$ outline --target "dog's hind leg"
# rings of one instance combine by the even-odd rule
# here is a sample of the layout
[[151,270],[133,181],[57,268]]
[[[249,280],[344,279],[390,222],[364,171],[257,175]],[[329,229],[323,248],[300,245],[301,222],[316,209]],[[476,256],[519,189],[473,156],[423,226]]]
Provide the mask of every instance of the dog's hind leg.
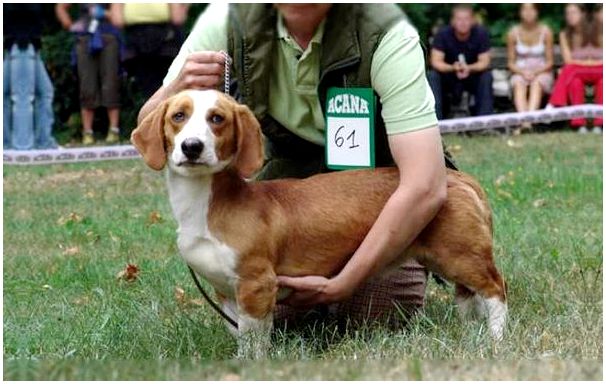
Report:
[[[505,285],[503,280],[493,263],[485,261],[476,266],[476,270],[467,275],[457,276],[455,282],[460,286],[464,287],[467,295],[467,299],[463,304],[467,306],[475,307],[476,312],[485,317],[487,320],[491,335],[495,340],[502,340],[506,320],[507,312]],[[463,292],[462,288],[457,292]],[[468,293],[473,293],[471,297]]]
[[465,256],[449,257],[439,257],[431,258],[431,262],[427,265],[430,269],[456,284],[456,300],[459,307],[459,312],[464,315],[471,313],[474,308],[487,319],[491,335],[497,340],[502,340],[507,314],[506,294],[504,281],[494,265],[492,258],[489,254],[480,255],[466,254]]
[[476,299],[478,302],[480,311],[486,316],[491,333],[496,340],[502,340],[507,314],[507,304],[498,297],[495,296],[487,298],[480,295],[476,295]]
[[475,290],[476,294],[475,298],[479,312],[487,318],[489,328],[492,335],[496,340],[502,340],[507,316],[506,289],[505,282],[497,270],[491,258],[486,260],[482,267],[484,273],[481,280],[476,284],[468,286]]
[[456,283],[455,290],[455,300],[460,317],[464,319],[472,317],[476,312],[476,306],[475,293],[471,291],[464,286]]

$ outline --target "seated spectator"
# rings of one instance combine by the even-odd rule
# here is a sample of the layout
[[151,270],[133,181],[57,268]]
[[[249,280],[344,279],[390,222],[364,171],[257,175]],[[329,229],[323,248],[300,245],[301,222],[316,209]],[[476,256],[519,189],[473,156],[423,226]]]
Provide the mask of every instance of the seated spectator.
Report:
[[124,60],[124,64],[128,73],[133,76],[136,87],[142,92],[145,99],[151,97],[162,84],[162,80],[174,58],[178,53],[185,37],[182,28],[187,18],[189,4],[163,3],[136,3],[115,3],[111,5],[112,22],[116,26],[124,29],[126,40],[126,52]]
[[472,94],[475,100],[475,105],[471,112],[475,115],[493,114],[492,76],[490,70],[490,46],[489,35],[485,28],[477,25],[471,5],[462,4],[454,7],[452,11],[451,25],[441,29],[433,40],[431,52],[431,69],[428,78],[436,100],[436,112],[439,120],[445,117],[452,102],[458,103],[464,90]]
[[77,67],[80,89],[80,99],[83,130],[82,135],[83,144],[89,145],[94,143],[93,130],[93,125],[95,110],[101,106],[106,108],[109,122],[109,126],[106,143],[115,143],[119,141],[120,91],[119,65],[120,61],[120,50],[119,31],[110,24],[107,4],[78,4],[79,10],[79,17],[74,23],[68,12],[70,3],[56,4],[56,14],[63,27],[76,35],[76,47]]
[[[521,23],[511,28],[507,36],[508,67],[512,74],[511,81],[513,89],[513,99],[517,112],[533,111],[539,109],[543,94],[549,94],[553,85],[553,76],[552,72],[553,62],[553,34],[549,27],[539,21],[539,4],[523,3],[519,9]],[[531,123],[524,123],[521,128],[530,129]]]
[[[591,24],[587,21],[585,6],[581,4],[568,4],[565,9],[566,28],[559,35],[562,56],[565,64],[560,73],[553,90],[548,107],[554,106],[559,107],[569,104],[576,105],[585,103],[585,85],[594,85],[594,99],[596,103],[602,104],[603,71],[602,12],[602,6],[597,4]],[[583,134],[588,132],[586,118],[576,118],[570,121],[573,128],[578,128],[578,132]],[[602,118],[595,118],[593,124],[593,132],[598,134],[602,132]]]
[[28,4],[17,3],[3,5],[4,17],[3,32],[4,38],[3,89],[4,93],[3,108],[3,149],[9,149],[28,150],[34,148],[46,149],[51,148],[56,148],[57,144],[52,135],[52,128],[54,120],[54,114],[52,105],[54,92],[53,86],[39,53],[41,46],[41,36],[44,18],[41,4]]

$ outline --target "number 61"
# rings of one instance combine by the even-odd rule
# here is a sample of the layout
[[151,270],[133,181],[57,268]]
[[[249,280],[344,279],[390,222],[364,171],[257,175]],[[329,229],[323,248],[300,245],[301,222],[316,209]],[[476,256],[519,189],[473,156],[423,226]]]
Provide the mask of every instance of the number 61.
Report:
[[336,131],[335,133],[334,140],[336,146],[340,148],[344,145],[346,140],[351,142],[351,145],[347,148],[351,149],[359,147],[360,145],[355,143],[355,129],[351,131],[349,135],[344,138],[344,135],[340,134],[343,129],[344,131],[345,127],[346,126],[340,126]]

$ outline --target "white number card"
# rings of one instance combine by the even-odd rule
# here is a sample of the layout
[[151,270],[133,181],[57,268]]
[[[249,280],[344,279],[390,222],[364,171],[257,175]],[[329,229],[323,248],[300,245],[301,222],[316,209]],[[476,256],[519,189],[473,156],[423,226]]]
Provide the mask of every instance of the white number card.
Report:
[[326,148],[326,162],[329,169],[373,168],[375,164],[374,133],[374,94],[371,88],[334,88],[329,88],[327,95],[325,140]]

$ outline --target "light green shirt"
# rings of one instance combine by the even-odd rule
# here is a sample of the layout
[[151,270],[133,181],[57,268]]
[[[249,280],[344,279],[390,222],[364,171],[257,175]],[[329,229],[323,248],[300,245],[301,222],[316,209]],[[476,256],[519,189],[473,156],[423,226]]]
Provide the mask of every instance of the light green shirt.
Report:
[[[417,31],[406,21],[400,21],[387,32],[374,53],[371,65],[371,86],[379,96],[382,106],[382,117],[389,135],[414,131],[431,127],[437,125],[434,97],[425,76],[425,62]],[[324,135],[325,123],[317,92],[319,81],[321,42],[324,31],[324,22],[319,26],[307,48],[303,50],[289,34],[283,23],[282,18],[278,17],[277,29],[279,42],[278,47],[273,53],[273,69],[270,76],[268,113],[286,128],[301,137],[317,144],[324,145]],[[165,86],[174,80],[183,66],[188,55],[197,51],[214,51],[227,50],[228,5],[223,3],[214,3],[209,5],[197,21],[194,27],[171,66],[164,80]]]

